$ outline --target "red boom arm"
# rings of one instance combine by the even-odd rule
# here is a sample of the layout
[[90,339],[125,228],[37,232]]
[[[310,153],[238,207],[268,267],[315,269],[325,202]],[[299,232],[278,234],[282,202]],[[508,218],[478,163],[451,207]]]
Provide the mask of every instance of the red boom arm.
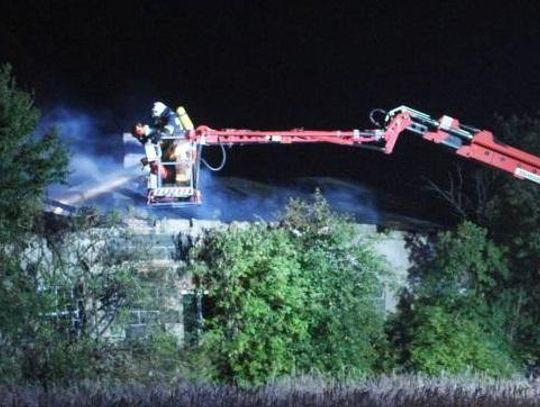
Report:
[[206,126],[200,126],[196,129],[188,132],[188,139],[204,145],[234,145],[279,143],[283,144],[300,143],[329,143],[350,146],[357,146],[379,150],[387,154],[391,154],[399,136],[406,129],[421,136],[426,140],[449,147],[458,155],[475,160],[510,173],[518,178],[540,183],[540,158],[497,141],[490,132],[463,125],[457,120],[448,116],[443,116],[437,121],[428,115],[405,106],[401,106],[388,112],[382,129],[343,131],[339,130],[327,131],[296,129],[281,131],[257,131],[241,129],[228,129],[216,130]]
[[469,145],[461,148],[457,150],[457,154],[479,161],[512,174],[518,178],[531,180],[536,183],[540,183],[540,158],[496,141],[492,133],[485,131],[481,131],[476,134]]
[[289,144],[294,143],[317,143],[324,142],[350,146],[381,141],[385,132],[381,130],[370,130],[362,131],[358,130],[342,131],[338,130],[332,131],[323,131],[296,129],[280,131],[258,131],[239,129],[229,129],[215,130],[205,126],[200,126],[189,135],[191,139],[198,140],[202,143],[208,145],[264,144],[273,143]]
[[390,121],[390,127],[400,117],[409,122],[407,129],[422,136],[426,140],[436,143],[441,143],[455,150],[456,154],[485,164],[499,169],[511,174],[520,179],[527,179],[536,183],[540,183],[540,157],[535,156],[497,141],[491,132],[460,124],[458,120],[448,116],[442,116],[439,120],[435,120],[426,114],[407,107],[402,106],[389,112],[388,117]]

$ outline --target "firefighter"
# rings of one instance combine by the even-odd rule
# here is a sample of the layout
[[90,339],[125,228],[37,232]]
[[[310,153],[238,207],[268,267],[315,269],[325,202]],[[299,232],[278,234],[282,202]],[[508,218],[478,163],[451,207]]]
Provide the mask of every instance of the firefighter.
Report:
[[152,112],[153,127],[156,133],[155,139],[160,140],[163,135],[184,135],[185,133],[180,119],[176,113],[170,108],[160,101],[156,101],[153,105]]
[[158,179],[160,176],[163,180],[168,175],[165,168],[159,165],[162,154],[162,150],[159,141],[159,132],[154,128],[152,128],[139,122],[134,125],[130,133],[142,144],[145,150],[146,156],[140,160],[143,167],[148,166],[148,175],[147,179],[148,183],[148,189],[151,190],[158,187]]
[[156,101],[153,105],[151,112],[152,126],[142,124],[140,122],[134,125],[131,134],[144,145],[149,141],[155,144],[158,144],[164,135],[184,135],[184,128],[180,119],[176,113],[162,102]]
[[[133,126],[131,133],[145,148],[146,157],[141,160],[143,166],[150,164],[149,189],[156,188],[158,178],[166,182],[172,181],[179,185],[189,184],[191,175],[192,159],[191,145],[186,136],[186,130],[193,130],[193,125],[183,106],[175,112],[159,100],[152,105],[151,116],[152,122],[150,126],[139,122]],[[176,165],[158,165],[161,160],[165,162],[176,161]],[[162,140],[163,136],[174,136],[175,140]]]
[[131,135],[137,139],[143,146],[149,141],[154,144],[158,144],[161,137],[160,131],[147,125],[148,124],[143,124],[139,122],[134,125],[131,129]]
[[162,153],[162,149],[159,142],[154,139],[156,132],[152,132],[149,126],[138,123],[132,128],[132,134],[143,146],[145,150],[146,156],[140,160],[143,167],[149,166],[149,171],[147,180],[148,182],[148,189],[151,190],[158,187],[158,178],[164,179],[168,176],[165,168],[159,164],[161,160]]
[[174,181],[176,185],[189,185],[190,181],[192,166],[192,148],[190,143],[186,136],[186,131],[193,130],[193,125],[188,115],[183,107],[179,107],[176,112],[161,102],[156,101],[152,108],[152,116],[154,127],[160,132],[160,138],[164,135],[174,135],[177,137],[174,142],[162,142],[164,161],[176,161],[176,166],[167,168],[171,174],[174,172]]

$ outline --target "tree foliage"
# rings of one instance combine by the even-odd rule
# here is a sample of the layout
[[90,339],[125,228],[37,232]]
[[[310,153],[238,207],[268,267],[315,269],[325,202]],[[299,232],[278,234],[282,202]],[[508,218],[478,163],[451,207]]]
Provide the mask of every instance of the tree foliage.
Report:
[[211,234],[199,250],[192,254],[195,260],[194,270],[201,280],[201,288],[207,291],[213,306],[205,324],[204,351],[210,355],[214,378],[241,383],[261,383],[272,377],[312,370],[334,376],[367,373],[374,370],[377,359],[377,343],[383,340],[383,312],[380,301],[383,284],[381,275],[384,268],[381,260],[372,254],[367,244],[359,238],[351,221],[332,212],[322,197],[318,194],[313,204],[297,201],[291,203],[277,226],[252,225]]
[[304,341],[307,333],[307,323],[302,318],[302,310],[305,305],[304,281],[294,244],[283,230],[268,230],[261,226],[255,225],[244,229],[233,229],[213,235],[205,245],[200,257],[204,262],[197,271],[203,281],[201,285],[209,290],[208,295],[213,304],[212,314],[205,327],[207,331],[204,348],[213,354],[216,378],[234,378],[241,382],[260,383],[272,375],[281,375],[293,371],[295,366],[296,346]]
[[[540,188],[531,182],[518,180],[503,172],[490,168],[475,166],[475,170],[459,171],[446,186],[434,186],[439,196],[443,197],[456,212],[461,220],[474,220],[489,231],[489,235],[498,248],[505,248],[503,255],[507,271],[504,276],[498,273],[491,274],[488,281],[494,288],[482,293],[482,302],[491,304],[491,311],[507,327],[501,334],[512,344],[513,352],[519,355],[520,359],[527,362],[540,360],[540,311],[539,307],[540,301],[540,231],[540,209],[538,205],[540,198]],[[540,155],[540,114],[529,116],[496,117],[495,134],[500,141],[535,155]],[[459,257],[458,251],[452,250]]]
[[508,344],[496,336],[499,332],[493,332],[486,328],[483,319],[477,315],[471,315],[458,308],[450,310],[444,304],[440,305],[421,304],[415,311],[414,318],[410,321],[412,329],[411,341],[408,345],[408,350],[410,354],[409,366],[416,372],[424,372],[431,375],[438,375],[444,372],[456,375],[465,372],[472,371],[495,376],[509,376],[516,372],[516,364],[510,355]]
[[379,351],[386,348],[383,330],[384,313],[382,300],[384,288],[392,285],[392,276],[381,257],[377,256],[372,249],[372,242],[362,236],[357,226],[350,217],[333,212],[322,196],[316,193],[312,203],[294,199],[286,209],[281,221],[282,226],[294,236],[294,243],[299,253],[302,271],[308,282],[307,288],[308,302],[305,309],[309,324],[309,341],[304,349],[301,367],[304,371],[310,368],[336,376],[343,375],[361,375],[373,372],[381,361]]
[[[24,363],[24,355],[39,354],[50,362],[48,345],[55,342],[51,339],[49,328],[41,330],[42,322],[41,314],[53,304],[54,299],[46,293],[37,293],[41,283],[38,267],[51,259],[46,257],[41,249],[35,247],[36,239],[29,233],[36,220],[41,214],[43,192],[50,183],[62,180],[67,170],[67,153],[53,131],[42,137],[35,134],[39,118],[39,111],[34,105],[32,95],[20,89],[16,84],[10,65],[1,65],[0,70],[0,175],[0,250],[0,324],[1,328],[0,343],[0,371],[3,377],[15,377],[22,369],[28,372],[36,367]],[[42,343],[47,352],[37,352],[32,345],[34,339]],[[30,260],[25,257],[31,251],[35,252]],[[36,376],[42,376],[40,372],[34,371]]]
[[502,251],[487,236],[487,231],[469,222],[463,222],[455,231],[440,233],[433,258],[419,268],[411,287],[412,295],[402,303],[400,311],[394,320],[394,343],[401,348],[401,362],[411,369],[437,375],[443,372],[460,373],[468,370],[503,376],[512,374],[518,368],[505,331],[509,321],[498,312],[503,302],[495,300],[497,288],[508,277],[508,268]]
[[[113,216],[103,216],[84,209],[78,216],[46,219],[36,231],[25,249],[6,266],[0,289],[0,323],[2,327],[0,341],[0,382],[38,382],[44,385],[64,383],[87,379],[98,381],[114,381],[163,382],[175,380],[184,375],[185,367],[178,338],[165,329],[168,323],[179,323],[180,311],[174,300],[177,296],[174,270],[152,267],[149,247],[144,238],[135,236]],[[145,315],[144,320],[133,320],[133,315],[141,312]]]
[[508,276],[508,270],[503,251],[487,236],[487,230],[469,222],[463,222],[457,226],[456,230],[441,233],[438,237],[433,258],[419,270],[416,276],[418,279],[415,292],[424,298],[436,301],[441,298],[452,299],[455,303],[459,299],[473,300],[489,292],[496,287],[497,283]]
[[43,136],[37,136],[35,133],[39,118],[39,111],[34,105],[32,95],[20,89],[16,84],[10,65],[2,65],[0,69],[0,175],[0,241],[5,242],[16,239],[31,228],[34,217],[41,207],[43,193],[46,187],[51,183],[63,180],[67,172],[68,154],[53,130]]
[[[540,198],[540,188],[531,182],[514,180],[508,176],[493,198],[496,208],[489,227],[495,239],[508,248],[507,254],[510,271],[510,277],[503,288],[507,297],[509,318],[512,322],[510,333],[516,347],[530,358],[540,360],[540,294],[540,209],[538,205]],[[540,114],[530,116],[513,116],[509,118],[498,118],[499,134],[503,140],[533,154],[540,155]]]

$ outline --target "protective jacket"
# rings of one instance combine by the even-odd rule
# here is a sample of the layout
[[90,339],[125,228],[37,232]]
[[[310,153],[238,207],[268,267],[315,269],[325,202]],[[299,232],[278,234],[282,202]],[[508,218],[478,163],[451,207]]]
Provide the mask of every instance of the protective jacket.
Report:
[[154,125],[152,131],[149,135],[149,139],[154,143],[158,143],[160,139],[164,135],[172,136],[170,135],[181,133],[182,130],[184,130],[180,120],[176,113],[171,109],[167,107],[162,114],[154,118]]

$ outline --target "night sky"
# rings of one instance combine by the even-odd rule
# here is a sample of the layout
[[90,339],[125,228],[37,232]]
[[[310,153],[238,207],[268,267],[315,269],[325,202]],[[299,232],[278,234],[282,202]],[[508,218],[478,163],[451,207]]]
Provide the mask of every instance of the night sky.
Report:
[[[369,1],[128,1],[3,1],[0,10],[0,62],[11,62],[19,82],[35,92],[38,105],[44,109],[60,105],[94,112],[107,118],[108,132],[125,131],[133,121],[146,117],[154,100],[185,106],[196,124],[224,127],[283,129],[297,127],[320,129],[370,128],[367,114],[373,107],[391,108],[405,104],[438,117],[444,113],[457,117],[464,123],[490,130],[494,113],[506,115],[536,112],[540,106],[540,8],[535,1],[507,2],[495,8],[494,2],[451,1],[447,2]],[[446,172],[450,154],[411,136],[401,141],[391,158],[350,148],[304,146],[246,148],[235,152],[227,170],[229,174],[260,177],[307,175],[344,177],[388,189],[416,188],[422,175]],[[284,166],[276,166],[276,152],[282,156]]]

